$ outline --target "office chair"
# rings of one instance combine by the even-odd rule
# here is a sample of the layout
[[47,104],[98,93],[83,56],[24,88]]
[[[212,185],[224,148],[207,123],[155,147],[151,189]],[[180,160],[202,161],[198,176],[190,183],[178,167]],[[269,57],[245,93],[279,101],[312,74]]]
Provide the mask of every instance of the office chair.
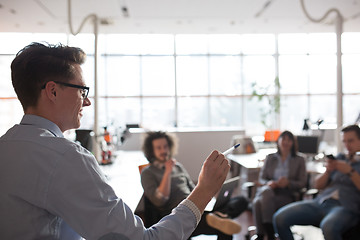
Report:
[[[318,191],[319,190],[310,188],[310,184],[311,176],[308,172],[307,177],[306,187],[303,188],[293,193],[293,201],[300,201],[304,199],[305,198],[315,198],[318,193]],[[247,182],[243,184],[243,189],[247,189],[247,193],[249,201],[249,203],[248,210],[252,211],[252,199],[255,194],[256,188],[256,183],[254,182]],[[251,240],[251,237],[255,235],[256,231],[256,226],[250,226],[249,225],[247,234],[245,235],[245,239],[247,240]],[[304,240],[304,236],[300,233],[296,232],[293,232],[294,238],[298,240]]]
[[[166,214],[162,213],[156,206],[152,204],[150,200],[143,194],[142,199],[144,206],[144,210],[143,215],[141,214],[138,215],[142,215],[142,219],[144,223],[144,226],[148,228],[150,227],[161,220],[161,218],[168,214]],[[142,170],[150,165],[149,163],[141,165],[138,166],[139,170],[140,175],[142,171]]]
[[153,205],[149,199],[144,195],[144,226],[148,228],[160,221],[162,217],[166,216],[167,214],[162,213],[157,207]]

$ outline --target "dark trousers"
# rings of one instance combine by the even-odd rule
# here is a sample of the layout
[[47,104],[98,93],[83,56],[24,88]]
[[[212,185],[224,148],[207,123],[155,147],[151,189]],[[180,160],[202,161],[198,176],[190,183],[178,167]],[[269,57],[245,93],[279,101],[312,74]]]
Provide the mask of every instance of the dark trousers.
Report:
[[230,217],[228,218],[235,218],[237,217],[246,210],[248,209],[248,199],[243,196],[238,196],[230,199],[228,203],[225,205],[213,210],[214,211],[218,211],[222,213],[226,214]]

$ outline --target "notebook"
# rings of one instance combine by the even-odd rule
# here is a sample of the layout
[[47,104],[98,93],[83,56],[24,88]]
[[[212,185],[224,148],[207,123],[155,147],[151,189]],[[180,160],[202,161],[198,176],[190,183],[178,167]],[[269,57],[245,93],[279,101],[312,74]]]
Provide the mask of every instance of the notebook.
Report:
[[240,176],[226,180],[224,183],[217,197],[216,198],[214,197],[208,204],[205,209],[205,211],[215,211],[220,208],[227,204],[229,202],[233,192],[237,186],[240,178]]

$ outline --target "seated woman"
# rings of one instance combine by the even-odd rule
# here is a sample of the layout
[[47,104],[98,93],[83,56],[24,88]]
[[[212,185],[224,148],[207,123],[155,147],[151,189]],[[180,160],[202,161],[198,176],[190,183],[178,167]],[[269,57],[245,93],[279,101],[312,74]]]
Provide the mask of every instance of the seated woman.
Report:
[[277,141],[277,152],[273,154],[269,154],[266,158],[263,166],[260,172],[257,192],[253,202],[253,214],[258,234],[251,239],[263,240],[266,234],[269,240],[274,240],[274,232],[272,222],[272,217],[276,210],[283,206],[296,200],[295,198],[295,194],[306,185],[306,176],[305,159],[297,154],[297,146],[295,136],[289,131],[283,131],[280,135]]

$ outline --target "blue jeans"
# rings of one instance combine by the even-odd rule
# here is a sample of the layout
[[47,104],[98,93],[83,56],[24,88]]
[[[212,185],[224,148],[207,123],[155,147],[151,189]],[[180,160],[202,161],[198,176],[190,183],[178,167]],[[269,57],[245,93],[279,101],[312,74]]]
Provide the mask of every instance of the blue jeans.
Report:
[[294,240],[290,227],[294,225],[311,225],[320,227],[326,240],[342,240],[341,236],[344,232],[357,224],[359,217],[357,213],[345,208],[339,204],[338,200],[329,199],[320,204],[314,200],[295,202],[287,205],[279,209],[273,216],[273,222],[275,230],[278,233],[281,240]]

